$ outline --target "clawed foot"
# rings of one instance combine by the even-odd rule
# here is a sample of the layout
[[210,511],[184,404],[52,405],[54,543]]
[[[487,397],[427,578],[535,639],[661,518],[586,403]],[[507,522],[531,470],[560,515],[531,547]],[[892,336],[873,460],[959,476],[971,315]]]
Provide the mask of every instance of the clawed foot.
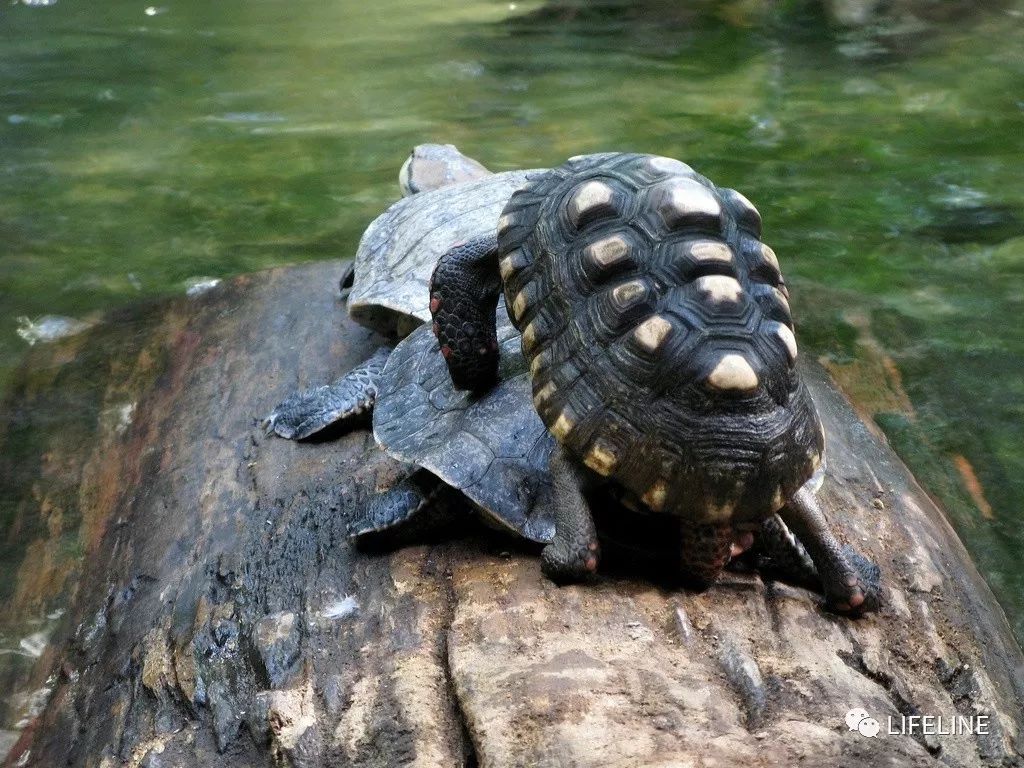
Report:
[[330,386],[325,385],[293,394],[277,406],[261,423],[265,436],[275,434],[286,439],[302,439],[312,435],[333,423],[340,417],[339,409],[331,407],[332,394]]
[[427,502],[424,496],[417,488],[407,483],[403,483],[394,488],[378,494],[371,499],[361,513],[351,519],[347,525],[349,538],[356,539],[366,535],[383,531],[408,519]]
[[349,538],[359,541],[372,541],[376,535],[400,526],[407,528],[414,518],[427,524],[437,524],[442,518],[442,513],[448,508],[441,498],[445,487],[435,476],[424,470],[420,470],[401,481],[390,489],[379,493],[372,497],[363,509],[353,516],[347,525]]
[[293,394],[283,401],[261,422],[267,436],[274,434],[287,439],[299,440],[309,437],[337,424],[369,414],[372,410],[390,350],[386,348],[380,348],[368,359],[332,384],[320,386]]
[[600,557],[599,543],[595,540],[584,542],[571,542],[557,538],[542,550],[542,571],[549,578],[558,583],[585,581],[596,573]]
[[855,616],[877,610],[881,604],[880,569],[876,564],[866,558],[847,544],[842,550],[854,572],[835,576],[823,575],[824,586],[829,605],[834,611]]
[[841,545],[830,530],[827,520],[814,494],[814,490],[808,484],[797,491],[780,513],[785,524],[795,536],[792,541],[800,545],[796,550],[810,556],[814,570],[818,575],[829,606],[832,610],[854,616],[877,609],[880,604],[880,571],[878,566],[865,558],[849,545]]

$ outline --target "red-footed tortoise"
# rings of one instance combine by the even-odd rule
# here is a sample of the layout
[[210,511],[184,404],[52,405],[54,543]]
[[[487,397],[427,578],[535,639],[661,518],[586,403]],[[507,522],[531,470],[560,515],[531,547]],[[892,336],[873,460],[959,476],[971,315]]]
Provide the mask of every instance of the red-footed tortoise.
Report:
[[484,393],[494,384],[499,356],[493,322],[496,302],[502,292],[530,367],[535,407],[559,445],[550,464],[556,495],[556,537],[543,553],[544,570],[556,580],[577,580],[597,570],[599,556],[598,538],[586,496],[599,487],[622,493],[631,506],[682,520],[679,546],[684,569],[709,583],[729,560],[731,546],[783,521],[807,548],[834,608],[857,612],[871,607],[877,600],[877,567],[835,539],[815,498],[811,482],[823,459],[824,438],[814,405],[795,367],[797,350],[787,292],[774,251],[761,242],[761,217],[751,203],[737,191],[718,187],[679,160],[642,154],[608,153],[577,157],[529,182],[512,196],[495,225],[498,243],[489,235],[454,248],[442,257],[432,278],[430,308],[441,349],[456,387]]

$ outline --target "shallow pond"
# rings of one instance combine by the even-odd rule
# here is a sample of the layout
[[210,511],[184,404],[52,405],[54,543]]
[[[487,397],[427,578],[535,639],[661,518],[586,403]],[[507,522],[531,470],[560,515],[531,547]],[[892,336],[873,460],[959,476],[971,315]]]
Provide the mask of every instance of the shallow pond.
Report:
[[[840,32],[809,4],[698,3],[348,2],[246,0],[82,3],[23,0],[0,11],[0,388],[48,315],[88,321],[109,308],[186,289],[195,282],[290,262],[351,256],[364,226],[396,195],[396,170],[411,146],[424,141],[452,142],[495,170],[557,163],[572,154],[605,149],[634,149],[680,157],[720,183],[740,189],[759,206],[790,283],[803,350],[822,358],[865,413],[883,429],[929,490],[941,501],[1024,638],[1024,362],[1020,317],[1024,308],[1024,32],[1023,3],[955,4],[951,19],[886,22]],[[60,604],[41,600],[32,616],[4,614],[0,655],[29,662],[39,652]],[[10,576],[32,541],[4,526],[3,573]],[[10,486],[0,494],[0,519],[9,520]],[[32,709],[31,698],[7,706],[11,713]]]

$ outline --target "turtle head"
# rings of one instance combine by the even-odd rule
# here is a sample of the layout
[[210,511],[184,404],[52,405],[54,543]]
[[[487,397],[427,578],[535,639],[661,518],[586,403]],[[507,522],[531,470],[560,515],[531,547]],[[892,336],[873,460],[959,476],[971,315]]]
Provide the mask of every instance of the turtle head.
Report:
[[403,196],[407,197],[419,193],[431,191],[447,186],[476,180],[492,174],[480,163],[464,155],[453,144],[422,144],[415,146],[399,171],[399,185]]

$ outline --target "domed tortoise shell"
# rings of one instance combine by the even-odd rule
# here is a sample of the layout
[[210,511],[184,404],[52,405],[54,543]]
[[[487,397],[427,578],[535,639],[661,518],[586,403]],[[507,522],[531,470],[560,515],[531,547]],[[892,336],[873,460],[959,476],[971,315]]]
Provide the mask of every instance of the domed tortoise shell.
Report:
[[760,240],[762,219],[754,207],[740,192],[719,188],[681,161],[649,155],[611,153],[578,157],[532,181],[512,196],[498,223],[499,262],[509,314],[523,336],[523,351],[531,371],[534,402],[545,424],[560,443],[598,474],[614,479],[650,508],[701,522],[735,522],[760,519],[777,510],[811,476],[822,458],[823,436],[813,405],[794,367],[797,351],[787,292],[774,251]]

